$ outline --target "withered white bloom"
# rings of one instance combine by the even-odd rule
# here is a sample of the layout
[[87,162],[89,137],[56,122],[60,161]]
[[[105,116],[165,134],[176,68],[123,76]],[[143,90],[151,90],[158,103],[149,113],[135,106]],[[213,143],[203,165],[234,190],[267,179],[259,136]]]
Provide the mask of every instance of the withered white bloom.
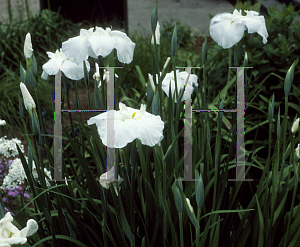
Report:
[[293,123],[292,128],[292,133],[294,134],[298,131],[300,118],[299,118]]
[[[158,21],[157,20],[157,24],[155,32],[156,44],[159,45],[160,45],[160,26]],[[154,44],[154,38],[152,34],[151,44]]]
[[[48,62],[43,65],[43,72],[41,78],[47,80],[48,75],[53,75],[57,74],[59,69],[63,72],[66,77],[73,80],[79,80],[83,78],[84,77],[83,60],[78,64],[72,62],[66,57],[62,51],[62,49],[58,50],[57,49],[55,53],[49,52],[47,52],[47,54],[50,59]],[[87,70],[90,71],[90,65],[88,61],[86,59],[85,63],[86,63]]]
[[250,11],[244,10],[247,14],[246,16],[242,16],[241,10],[238,12],[235,8],[233,14],[228,13],[224,13],[218,14],[211,19],[210,26],[209,31],[210,29],[210,35],[212,39],[225,49],[230,48],[241,40],[243,36],[244,32],[247,28],[249,34],[257,32],[263,39],[263,43],[266,44],[268,35],[265,22],[264,16],[259,16],[258,17],[259,13],[255,11]]
[[[142,144],[152,147],[157,144],[160,144],[160,142],[163,138],[162,132],[164,128],[164,123],[161,119],[160,116],[156,116],[146,112],[146,106],[142,103],[140,110],[134,109],[130,107],[126,107],[121,101],[119,104],[120,111],[112,110],[108,113],[114,112],[114,128],[115,132],[114,141],[114,146],[110,146],[108,147],[123,148],[129,143],[136,139],[140,139]],[[102,141],[104,145],[108,146],[107,133],[107,121],[108,111],[97,116],[93,117],[87,121],[88,125],[97,124],[98,132]]]
[[120,62],[128,64],[133,60],[133,54],[135,45],[128,36],[124,33],[120,31],[113,31],[109,28],[104,29],[100,27],[95,27],[88,30],[84,29],[80,29],[80,35],[76,37],[68,39],[68,40],[62,43],[62,48],[65,55],[73,62],[79,64],[90,56],[96,58],[99,56],[106,57],[111,53],[113,49],[117,49],[117,56]]
[[5,120],[1,120],[0,118],[0,127],[2,125],[6,125],[6,121]]
[[23,97],[25,108],[30,111],[34,108],[36,108],[35,102],[34,101],[27,88],[25,84],[21,82],[20,84],[21,92]]
[[[118,179],[115,179],[115,166],[113,166],[110,170],[100,176],[100,182],[101,186],[109,190],[110,186],[113,186],[117,195],[118,195],[117,185],[119,184],[122,182],[122,178],[119,174],[118,177]],[[121,186],[119,185],[119,191],[121,188]]]
[[[176,70],[177,84],[178,96],[179,94],[181,89],[185,87],[185,91],[181,100],[182,101],[186,100],[192,96],[188,93],[190,91],[192,94],[193,90],[193,86],[199,87],[197,82],[198,78],[195,74],[190,74],[189,76],[189,73],[185,71],[179,72],[179,70]],[[167,73],[163,81],[162,82],[162,88],[165,93],[169,98],[169,87],[171,87],[171,90],[172,96],[175,95],[175,101],[177,104],[177,100],[175,90],[175,82],[174,71],[170,72],[172,73]]]
[[24,50],[24,54],[26,58],[30,58],[32,56],[33,52],[31,40],[31,37],[30,33],[27,33],[26,38],[25,36]]
[[38,229],[38,225],[36,221],[30,218],[27,222],[27,226],[20,231],[16,226],[12,224],[13,218],[10,212],[7,212],[4,217],[0,221],[0,246],[3,247],[11,247],[11,245],[21,244],[25,244],[27,241],[27,237],[28,237],[34,234]]

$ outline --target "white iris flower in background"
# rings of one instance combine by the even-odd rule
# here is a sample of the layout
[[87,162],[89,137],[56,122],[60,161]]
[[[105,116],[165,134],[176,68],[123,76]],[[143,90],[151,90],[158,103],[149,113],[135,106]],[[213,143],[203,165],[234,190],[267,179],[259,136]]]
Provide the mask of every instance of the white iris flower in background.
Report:
[[[101,85],[100,74],[99,67],[97,63],[95,63],[96,72],[95,73],[93,76],[93,79],[97,81],[99,83],[98,86],[99,88]],[[108,82],[110,79],[109,75],[109,71],[105,69],[104,70],[103,81],[104,81]],[[119,75],[115,74],[115,77],[118,78],[118,76]]]
[[254,33],[256,32],[263,37],[263,43],[266,44],[268,35],[265,22],[264,16],[259,16],[258,17],[259,13],[255,11],[250,11],[244,10],[247,14],[246,16],[242,16],[241,9],[239,13],[235,8],[233,14],[228,13],[224,13],[218,14],[211,19],[210,26],[210,35],[212,39],[225,49],[230,48],[241,40],[243,36],[244,31],[248,29],[248,33]]
[[25,36],[24,50],[24,54],[26,58],[30,58],[32,56],[33,52],[31,40],[31,37],[30,33],[27,33],[26,38]]
[[21,244],[25,244],[27,241],[27,237],[28,237],[34,234],[38,229],[38,225],[36,221],[32,219],[28,220],[27,222],[27,226],[20,231],[16,226],[12,224],[13,218],[10,212],[7,212],[4,217],[0,221],[0,246],[6,247],[10,247],[12,245]]
[[[157,144],[159,144],[163,137],[164,122],[161,120],[160,116],[156,116],[146,112],[146,106],[142,104],[140,110],[134,109],[130,107],[126,107],[121,101],[119,104],[120,111],[112,110],[114,113],[114,128],[115,132],[114,141],[114,146],[111,146],[111,148],[123,148],[129,143],[136,139],[140,139],[142,144],[152,147]],[[107,112],[106,112],[93,117],[87,121],[88,125],[97,124],[98,132],[103,143],[106,147],[108,143],[107,138]]]
[[[185,91],[183,96],[181,100],[182,101],[186,100],[192,96],[187,92],[193,92],[193,86],[198,87],[198,85],[197,81],[198,77],[194,74],[189,74],[189,73],[185,71],[179,72],[179,70],[176,70],[177,84],[178,94],[179,96],[180,91],[184,86],[185,84]],[[175,82],[174,71],[170,72],[172,73],[167,73],[163,81],[162,82],[162,88],[165,93],[169,98],[169,88],[171,85],[171,92],[173,96],[175,93],[175,102],[177,103],[176,95],[175,90]]]
[[[47,54],[50,59],[48,62],[43,65],[43,72],[41,77],[46,80],[47,80],[48,75],[54,75],[58,73],[58,69],[60,69],[64,74],[64,75],[70,79],[75,80],[79,80],[83,78],[84,76],[83,63],[83,59],[79,65],[70,61],[64,54],[61,48],[59,52],[57,49],[55,53],[49,52],[47,52]],[[85,63],[86,61],[87,70],[90,71],[90,65],[88,61],[86,59]]]
[[80,35],[76,37],[68,39],[68,40],[62,43],[62,48],[64,53],[69,59],[75,63],[79,64],[90,56],[96,58],[99,56],[106,57],[111,53],[113,49],[117,49],[117,56],[120,62],[128,64],[133,60],[133,54],[135,45],[128,36],[124,33],[120,31],[113,31],[109,28],[104,29],[100,27],[96,27],[94,31],[92,30],[95,28],[90,28],[89,30],[83,29],[80,30]]

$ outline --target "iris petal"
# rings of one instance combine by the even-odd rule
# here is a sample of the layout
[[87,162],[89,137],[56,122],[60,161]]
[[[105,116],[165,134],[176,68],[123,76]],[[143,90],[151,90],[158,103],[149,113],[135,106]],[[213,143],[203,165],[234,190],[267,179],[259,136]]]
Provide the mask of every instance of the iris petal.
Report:
[[112,31],[111,33],[112,37],[116,40],[116,44],[115,47],[117,51],[117,55],[120,62],[128,64],[133,60],[133,56],[135,45],[126,34],[119,31]]
[[113,38],[108,35],[109,36],[100,36],[102,37],[95,36],[91,36],[89,39],[90,44],[92,49],[96,56],[102,55],[100,56],[105,57],[109,55],[114,48],[116,44],[116,42]]
[[232,47],[234,45],[242,39],[244,33],[245,27],[245,25],[241,23],[232,22],[232,20],[225,19],[225,20],[218,22],[214,22],[210,27],[210,34],[213,40],[215,41],[221,46],[225,49]]
[[[62,65],[61,70],[65,75],[67,77],[73,80],[79,80],[83,78],[84,76],[83,63],[81,63],[78,65],[74,63],[73,63],[69,60],[65,60]],[[88,61],[86,61],[87,70],[89,71],[90,69],[90,65]]]
[[87,37],[77,36],[78,37],[71,38],[66,41],[62,43],[62,50],[66,57],[73,62],[77,64],[81,63],[82,61],[87,59],[89,55],[88,54],[90,44]]
[[255,16],[259,14],[258,13],[254,11],[245,11],[247,12],[247,16],[244,19],[245,25],[246,25],[248,29],[248,33],[254,33],[256,32],[263,37],[263,43],[266,44],[267,42],[268,35],[266,27],[265,22],[264,16]]

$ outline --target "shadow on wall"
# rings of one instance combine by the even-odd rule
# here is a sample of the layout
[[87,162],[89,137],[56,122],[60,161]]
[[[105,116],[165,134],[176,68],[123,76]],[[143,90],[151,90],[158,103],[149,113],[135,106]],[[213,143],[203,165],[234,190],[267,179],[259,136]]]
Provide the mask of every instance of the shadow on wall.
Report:
[[[126,0],[112,0],[108,1],[94,0],[63,0],[65,1],[57,0],[50,0],[50,8],[52,11],[59,12],[65,19],[71,19],[75,23],[81,22],[85,20],[89,21],[93,23],[108,23],[115,22],[122,28],[124,28],[125,23],[125,16],[127,11],[126,4]],[[48,0],[40,0],[41,11],[48,8]]]

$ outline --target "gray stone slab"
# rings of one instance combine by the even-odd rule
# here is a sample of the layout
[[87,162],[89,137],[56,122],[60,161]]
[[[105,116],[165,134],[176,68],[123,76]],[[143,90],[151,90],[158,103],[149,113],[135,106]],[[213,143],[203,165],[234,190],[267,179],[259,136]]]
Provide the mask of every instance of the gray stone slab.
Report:
[[282,11],[283,9],[282,5],[279,1],[275,0],[262,0],[264,1],[260,1],[262,6],[266,8],[267,9],[268,7],[272,7],[276,6],[277,8],[277,10]]
[[[181,24],[188,25],[195,30],[199,30],[201,36],[205,36],[208,32],[211,16],[210,18],[209,13],[213,16],[219,13],[227,12],[232,13],[235,7],[228,2],[223,0],[180,0],[179,2],[176,0],[158,0],[158,17],[161,27],[163,22],[172,19],[175,21],[180,21]],[[136,33],[144,36],[145,37],[150,37],[151,33],[151,12],[155,5],[155,0],[128,0],[128,27],[129,35]]]
[[[11,4],[12,19],[13,23],[27,19],[27,14],[24,0],[10,0]],[[9,20],[8,1],[6,0],[0,0],[0,21],[4,24],[9,24]],[[40,13],[40,1],[38,0],[28,0],[28,6],[30,13],[34,16]]]

